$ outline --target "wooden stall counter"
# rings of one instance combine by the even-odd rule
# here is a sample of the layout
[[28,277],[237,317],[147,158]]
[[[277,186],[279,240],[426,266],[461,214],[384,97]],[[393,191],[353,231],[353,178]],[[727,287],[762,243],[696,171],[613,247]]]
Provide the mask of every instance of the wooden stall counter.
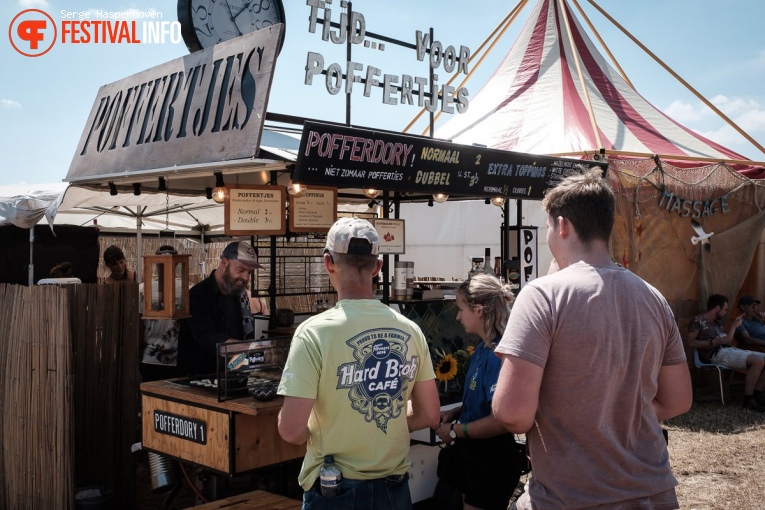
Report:
[[143,447],[148,450],[203,466],[217,472],[233,476],[261,467],[303,457],[305,453],[305,445],[292,445],[282,440],[277,431],[277,418],[284,398],[279,397],[267,402],[259,402],[249,396],[218,402],[217,394],[206,389],[188,386],[172,380],[141,383]]

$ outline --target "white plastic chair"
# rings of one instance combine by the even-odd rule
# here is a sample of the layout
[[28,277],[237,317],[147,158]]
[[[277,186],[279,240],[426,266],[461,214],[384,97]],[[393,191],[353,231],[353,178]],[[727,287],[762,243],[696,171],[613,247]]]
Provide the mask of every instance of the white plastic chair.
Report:
[[730,384],[734,373],[733,370],[725,366],[713,363],[706,363],[702,362],[697,349],[693,349],[694,353],[694,361],[696,368],[703,372],[706,369],[713,369],[717,370],[720,389],[720,394],[722,405],[725,405],[724,396],[724,390],[722,372],[725,371],[730,371],[730,375],[726,384]]

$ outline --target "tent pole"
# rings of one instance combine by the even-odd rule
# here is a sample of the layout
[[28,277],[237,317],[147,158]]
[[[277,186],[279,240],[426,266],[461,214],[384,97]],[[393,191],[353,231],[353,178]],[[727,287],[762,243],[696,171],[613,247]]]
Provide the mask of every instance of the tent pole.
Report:
[[586,104],[596,142],[599,148],[603,148],[604,146],[601,140],[599,130],[595,116],[586,82],[585,82],[580,63],[581,58],[572,34],[568,16],[566,12],[566,5],[564,0],[559,0],[558,5],[563,18],[569,42],[572,49],[572,54],[576,67],[580,84],[586,100]]
[[[650,159],[654,156],[657,156],[663,160],[668,160],[702,162],[713,164],[741,165],[754,166],[765,166],[765,161],[739,160],[715,158],[695,156],[687,156],[668,154],[649,154],[637,152],[625,151],[606,149],[605,154],[611,156],[623,156],[636,157]],[[574,151],[562,153],[548,153],[547,156],[556,157],[589,156],[588,151]],[[591,150],[594,155],[598,150]]]
[[136,264],[136,280],[139,284],[143,281],[142,276],[142,232],[141,228],[142,224],[142,212],[139,212],[136,218],[136,225],[137,235],[136,242],[137,246],[136,255],[137,259]]
[[636,89],[633,85],[611,51],[594,26],[589,18],[579,4],[577,0],[572,0],[584,20],[610,58],[612,62],[624,80],[631,88]]
[[202,225],[201,232],[201,254],[202,252],[201,260],[201,271],[202,279],[206,278],[205,265],[206,248],[205,245],[205,227],[206,226]]
[[31,287],[34,285],[34,265],[33,261],[34,245],[34,241],[35,237],[34,232],[34,225],[29,230],[29,254],[28,277],[28,286]]
[[[491,50],[512,24],[517,16],[523,8],[527,4],[528,0],[520,0],[518,4],[511,11],[497,26],[469,58],[467,63],[472,63],[472,60],[481,52],[483,48],[495,35],[501,28],[501,32],[475,65],[468,75],[457,88],[461,88],[471,76],[474,70],[478,68]],[[426,112],[424,106],[401,132],[407,133],[422,115]],[[457,77],[459,73],[455,73],[445,84],[450,85]],[[436,115],[436,119],[440,116],[440,112]],[[426,129],[423,134],[427,131]]]
[[599,11],[644,51],[692,93],[701,101],[711,109],[742,136],[762,152],[765,153],[765,148],[751,137],[702,95],[676,73],[645,46],[641,42],[609,15],[596,3],[592,0],[587,0]]

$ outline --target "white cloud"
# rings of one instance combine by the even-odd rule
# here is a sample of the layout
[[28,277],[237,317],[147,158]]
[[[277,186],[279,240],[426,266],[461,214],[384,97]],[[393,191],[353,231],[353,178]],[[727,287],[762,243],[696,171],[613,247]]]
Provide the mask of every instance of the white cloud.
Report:
[[704,115],[703,112],[699,107],[704,105],[693,105],[684,101],[676,100],[671,103],[664,111],[669,117],[682,124],[688,124],[701,121]]
[[[756,161],[763,160],[763,154],[732,127],[705,104],[700,101],[690,103],[677,100],[664,110],[667,115],[707,138]],[[765,145],[765,107],[754,99],[721,95],[717,95],[709,101],[759,144]]]
[[22,109],[22,105],[19,102],[7,99],[3,99],[1,100],[0,101],[0,105],[3,109],[12,110]]
[[749,112],[758,110],[762,107],[757,101],[749,99],[737,98],[739,97],[729,98],[723,95],[717,95],[709,101],[731,118]]
[[47,0],[19,0],[19,3],[22,8],[27,9],[32,8],[45,9],[49,7],[49,4]]

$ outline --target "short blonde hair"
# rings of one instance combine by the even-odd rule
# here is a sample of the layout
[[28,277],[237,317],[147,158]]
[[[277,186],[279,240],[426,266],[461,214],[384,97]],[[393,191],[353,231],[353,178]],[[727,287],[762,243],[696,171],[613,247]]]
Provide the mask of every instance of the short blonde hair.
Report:
[[[508,284],[503,284],[494,276],[487,274],[478,274],[463,282],[458,289],[457,292],[469,306],[481,305],[483,309],[484,331],[493,333],[492,338],[503,335],[510,313],[510,306],[513,302],[515,297]],[[488,347],[493,347],[490,341],[486,341]]]

